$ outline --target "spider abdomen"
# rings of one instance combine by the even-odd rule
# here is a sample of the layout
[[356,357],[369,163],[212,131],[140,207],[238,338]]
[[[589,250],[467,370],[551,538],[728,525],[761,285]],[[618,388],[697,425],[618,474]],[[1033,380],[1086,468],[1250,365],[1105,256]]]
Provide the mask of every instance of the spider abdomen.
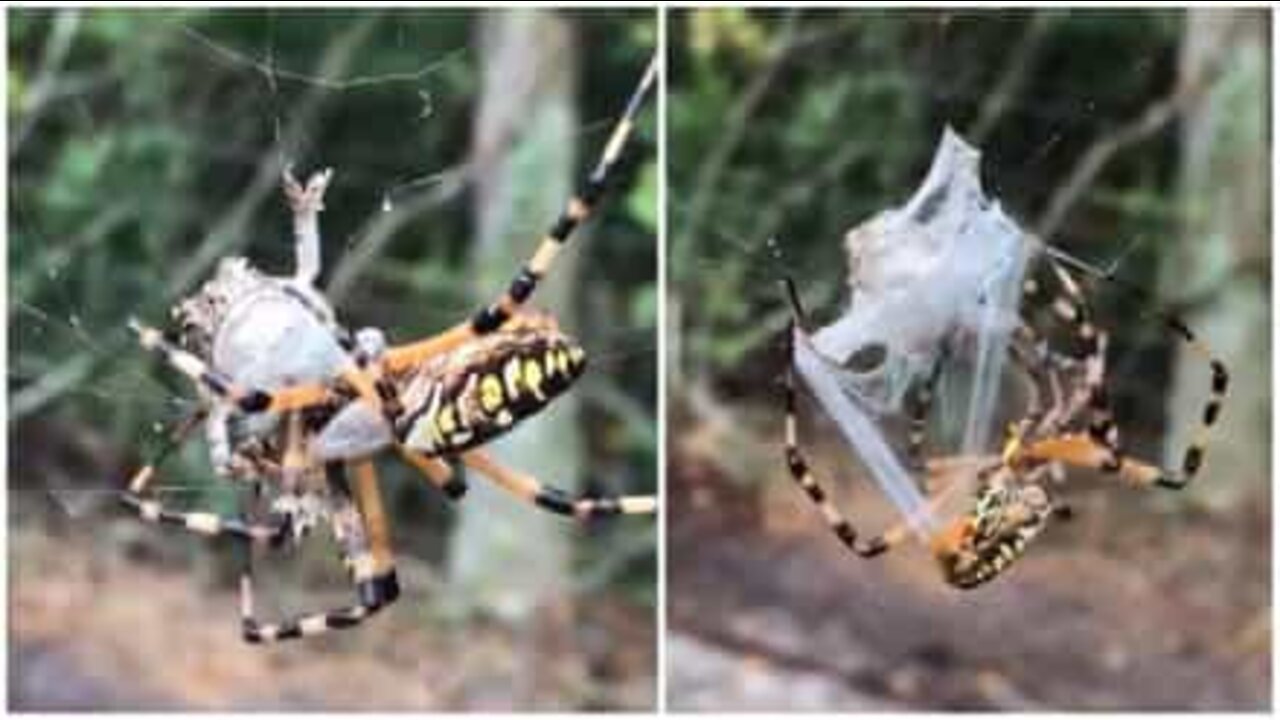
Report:
[[961,589],[972,589],[991,581],[1005,570],[1025,552],[1027,545],[1039,530],[1035,528],[1028,528],[1001,538],[980,548],[958,553],[940,553],[936,555],[947,583]]
[[974,517],[962,518],[934,538],[932,550],[947,583],[961,589],[973,589],[996,578],[1025,553],[1028,546],[1043,530],[1049,517],[1047,509],[1038,509],[1025,517],[1024,509],[1016,506],[1001,508],[997,528],[982,529],[980,520]]
[[482,444],[506,432],[526,418],[536,414],[572,385],[585,369],[585,353],[577,342],[560,332],[548,318],[537,315],[509,330],[500,331],[431,363],[410,379],[402,395],[405,407],[395,427],[404,445],[428,455],[444,455],[460,452]]

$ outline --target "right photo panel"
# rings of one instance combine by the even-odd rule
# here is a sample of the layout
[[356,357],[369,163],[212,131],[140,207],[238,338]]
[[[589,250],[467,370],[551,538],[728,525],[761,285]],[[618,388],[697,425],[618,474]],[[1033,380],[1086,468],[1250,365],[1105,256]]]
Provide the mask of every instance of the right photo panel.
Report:
[[667,12],[667,570],[666,706],[670,711],[1167,710],[1267,710],[1271,687],[1271,337],[1270,18],[1268,9],[926,10],[674,8]]

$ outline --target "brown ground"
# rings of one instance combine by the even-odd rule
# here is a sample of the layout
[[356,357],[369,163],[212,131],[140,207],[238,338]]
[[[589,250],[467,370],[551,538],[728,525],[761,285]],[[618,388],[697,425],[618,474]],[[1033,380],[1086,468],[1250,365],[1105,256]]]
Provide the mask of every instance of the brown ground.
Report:
[[[618,602],[582,602],[575,612],[567,607],[547,608],[540,626],[559,630],[521,630],[495,622],[444,618],[428,592],[432,582],[425,569],[411,565],[400,572],[404,591],[399,602],[359,630],[265,649],[246,645],[239,639],[236,597],[226,583],[169,561],[131,559],[119,542],[101,542],[85,532],[51,534],[30,522],[10,530],[9,669],[11,710],[411,710],[653,708],[654,639],[651,612]],[[281,599],[280,604],[310,608],[343,601],[343,595]],[[110,533],[113,523],[102,523],[97,530]]]
[[[1134,491],[1093,482],[1075,484],[1068,496],[1077,510],[1075,521],[1053,527],[1006,575],[984,588],[964,593],[944,586],[925,551],[916,545],[864,562],[846,552],[786,476],[773,439],[754,444],[752,460],[766,483],[758,489],[736,485],[724,472],[725,464],[749,464],[740,457],[707,454],[698,428],[685,427],[671,436],[688,440],[671,456],[669,484],[669,707],[674,710],[889,709],[1163,709],[1259,710],[1270,707],[1270,499],[1263,481],[1255,500],[1226,515],[1186,511],[1186,502],[1156,503]],[[885,527],[893,513],[867,484],[849,482],[862,490],[838,495],[842,506],[866,529]],[[817,457],[836,457],[835,448]]]

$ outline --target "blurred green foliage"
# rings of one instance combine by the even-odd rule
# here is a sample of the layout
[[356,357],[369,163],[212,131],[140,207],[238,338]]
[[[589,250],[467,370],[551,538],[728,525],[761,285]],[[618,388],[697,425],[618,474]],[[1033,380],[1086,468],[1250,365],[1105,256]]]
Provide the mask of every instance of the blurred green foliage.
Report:
[[[325,284],[392,210],[413,209],[340,300],[338,312],[348,326],[377,325],[394,340],[422,337],[468,315],[483,299],[473,292],[466,169],[481,59],[475,52],[476,13],[461,10],[313,10],[9,10],[9,201],[10,476],[15,486],[34,491],[60,481],[91,493],[114,487],[159,440],[158,424],[172,422],[190,406],[191,388],[137,348],[123,328],[130,315],[163,324],[174,301],[207,277],[219,256],[245,254],[267,272],[285,272],[294,262],[289,216],[278,188],[278,164],[294,162],[300,174],[325,165],[336,169],[321,222]],[[587,411],[583,424],[594,470],[623,473],[635,491],[656,487],[656,209],[655,120],[649,111],[611,197],[575,251],[586,254],[577,300],[591,309],[572,330],[600,360],[584,387]],[[657,32],[651,10],[569,12],[579,43],[581,132],[576,136],[579,176],[586,173],[607,136],[609,126],[652,54]],[[385,468],[403,547],[438,559],[448,526],[444,503],[412,476],[388,463]],[[196,442],[164,469],[164,482],[197,489],[173,500],[230,509],[233,497],[211,475],[202,442]],[[611,576],[651,601],[656,567],[642,560]],[[609,561],[610,545],[584,538],[584,573]],[[533,248],[544,227],[511,228]]]

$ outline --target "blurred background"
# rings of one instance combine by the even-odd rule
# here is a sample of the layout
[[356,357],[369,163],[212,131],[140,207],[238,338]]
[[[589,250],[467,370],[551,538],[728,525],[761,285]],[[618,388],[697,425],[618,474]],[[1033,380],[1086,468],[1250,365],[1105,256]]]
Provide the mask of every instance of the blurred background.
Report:
[[[464,318],[503,289],[596,158],[657,43],[654,11],[190,11],[12,10],[9,25],[9,684],[12,709],[647,709],[655,706],[655,520],[641,517],[587,529],[518,503],[474,478],[466,501],[455,507],[394,461],[380,463],[397,546],[402,599],[360,630],[263,649],[241,642],[229,547],[139,523],[115,510],[112,493],[160,442],[162,428],[191,408],[193,391],[138,347],[124,329],[131,314],[156,324],[227,255],[243,254],[269,273],[293,272],[292,233],[278,181],[283,163],[294,162],[300,176],[324,166],[336,169],[321,220],[325,288],[348,327],[382,326],[393,342],[424,337]],[[592,367],[575,391],[495,447],[502,460],[562,487],[608,493],[656,491],[656,114],[649,108],[600,216],[577,238],[533,303],[552,310],[587,349]],[[297,553],[258,561],[262,619],[348,603],[351,591],[324,532]],[[165,500],[182,508],[234,509],[236,490],[214,479],[200,438],[160,470]]]
[[[1270,338],[1269,17],[1265,11],[757,11],[673,10],[669,41],[669,388],[669,700],[672,710],[857,709],[1266,709],[1270,684]],[[848,279],[843,234],[879,211],[905,202],[921,181],[947,124],[983,151],[983,183],[1009,214],[1056,246],[1151,291],[1156,302],[1100,285],[1092,289],[1098,322],[1111,331],[1110,387],[1127,447],[1140,456],[1175,465],[1208,393],[1208,369],[1146,313],[1158,306],[1179,312],[1228,364],[1234,384],[1200,478],[1185,494],[1141,492],[1081,473],[1059,492],[1078,511],[1072,523],[1054,525],[1019,563],[992,584],[966,594],[946,587],[926,550],[913,544],[875,561],[859,561],[834,538],[783,467],[782,332],[788,315],[775,284],[783,268],[796,276],[806,302],[825,324],[844,306]],[[875,533],[898,519],[819,409],[803,400],[800,435],[814,466],[863,533]],[[781,260],[764,243],[779,236]]]

